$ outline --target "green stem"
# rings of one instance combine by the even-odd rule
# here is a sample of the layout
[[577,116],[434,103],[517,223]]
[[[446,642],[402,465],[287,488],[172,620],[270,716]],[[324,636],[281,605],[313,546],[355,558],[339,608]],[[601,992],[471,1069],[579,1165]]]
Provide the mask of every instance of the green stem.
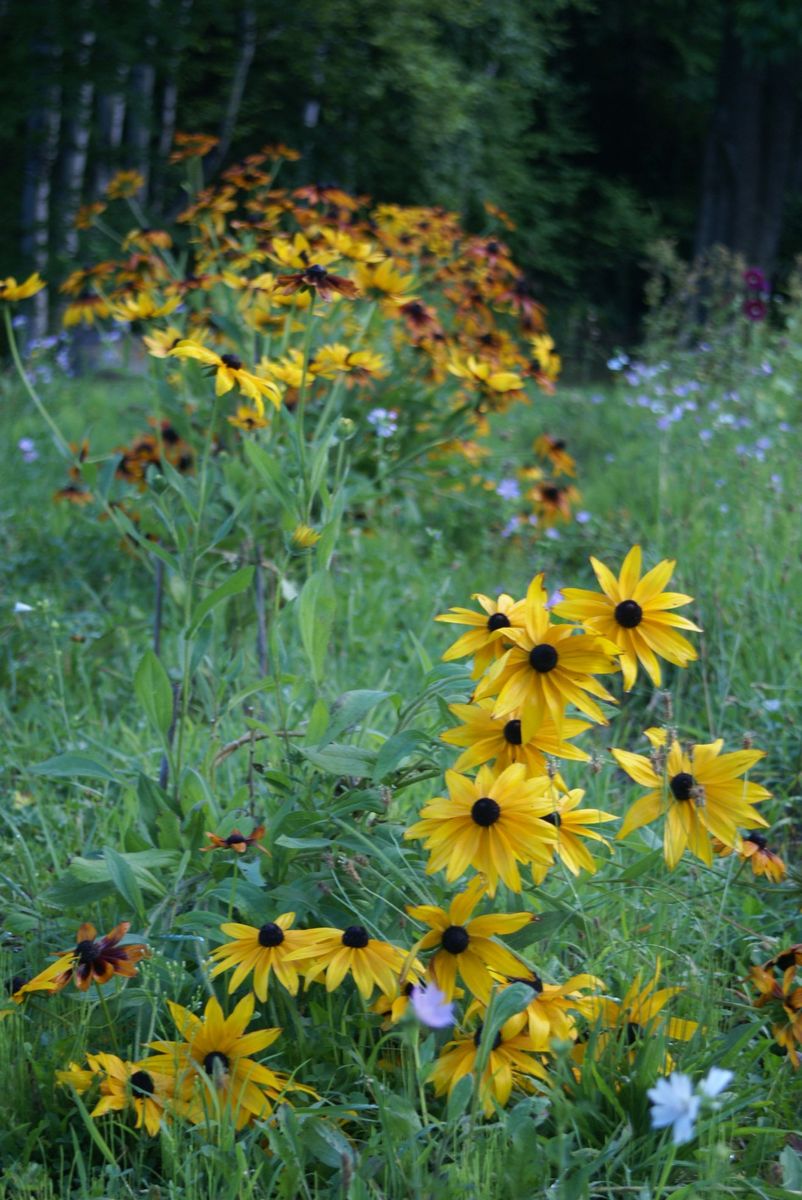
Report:
[[72,460],[73,456],[68,444],[39,396],[26,371],[19,352],[12,322],[10,306],[4,305],[4,320],[9,346],[16,369],[22,382],[39,413],[48,426],[58,451],[64,458]]
[[308,367],[310,356],[311,340],[314,321],[315,299],[315,293],[312,292],[308,314],[303,346],[302,375],[296,414],[296,440],[300,471],[306,488],[306,461],[304,432],[305,410],[308,387]]
[[116,1033],[116,1028],[110,1013],[106,997],[99,982],[95,979],[95,985],[102,1008],[110,1031],[112,1043],[116,1054],[120,1057],[120,1049]]

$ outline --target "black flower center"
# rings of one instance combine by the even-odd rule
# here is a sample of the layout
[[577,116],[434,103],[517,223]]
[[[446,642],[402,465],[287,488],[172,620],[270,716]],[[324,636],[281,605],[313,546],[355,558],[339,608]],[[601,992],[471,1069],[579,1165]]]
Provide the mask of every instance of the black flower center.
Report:
[[503,736],[509,744],[518,746],[522,744],[521,720],[517,719],[512,719],[506,722],[503,731]]
[[561,827],[561,817],[558,811],[554,811],[545,815],[542,819],[557,828]]
[[562,489],[555,485],[547,485],[542,488],[542,495],[543,499],[551,503],[556,503],[560,500]]
[[543,984],[541,979],[535,974],[531,977],[511,977],[508,982],[511,984],[520,983],[525,984],[531,988],[538,995],[543,992]]
[[130,1077],[129,1083],[132,1093],[136,1096],[149,1096],[154,1094],[155,1088],[154,1082],[150,1074],[143,1070],[136,1070]]
[[641,1026],[639,1023],[632,1021],[627,1022],[625,1034],[627,1043],[631,1045],[637,1041],[641,1034]]
[[556,667],[558,660],[558,654],[555,648],[550,644],[544,642],[533,647],[529,653],[529,661],[532,668],[538,672],[544,674],[549,672]]
[[258,937],[258,941],[261,946],[267,948],[279,946],[285,939],[285,934],[283,929],[273,922],[269,922],[262,925],[259,930]]
[[490,797],[481,797],[474,802],[471,811],[471,815],[474,822],[481,827],[486,828],[494,824],[499,818],[501,814],[501,810],[499,805],[495,800]]
[[412,981],[408,981],[404,986],[402,990],[402,994],[407,997],[410,997],[415,986],[416,986]]
[[[480,1024],[477,1029],[474,1035],[474,1043],[477,1048],[480,1044],[483,1031],[483,1024]],[[495,1036],[492,1048],[493,1050],[497,1050],[501,1044],[502,1040],[501,1032],[499,1031]]]
[[243,834],[239,833],[235,833],[226,837],[225,842],[226,846],[231,846],[245,844],[247,840]]
[[443,932],[441,941],[444,949],[451,954],[456,955],[463,953],[468,947],[470,940],[467,930],[463,926],[455,925],[451,925]]
[[796,955],[794,951],[790,950],[778,956],[776,960],[776,964],[780,970],[784,971],[796,963]]
[[642,607],[633,600],[626,600],[619,603],[616,607],[614,613],[615,619],[620,626],[630,629],[635,627],[641,623],[643,615]]
[[561,439],[557,439],[552,441],[552,449],[555,451],[560,451],[564,450],[566,446],[566,442]]
[[509,627],[511,623],[508,617],[503,612],[497,612],[489,616],[487,623],[487,629],[492,632],[502,628]]
[[240,358],[235,355],[229,354],[225,354],[221,356],[221,363],[228,368],[234,370],[238,370],[242,369],[242,362]]
[[100,957],[101,951],[97,942],[93,940],[87,939],[78,943],[75,948],[75,955],[82,964],[89,965],[93,963]]
[[203,1061],[203,1069],[208,1075],[212,1076],[217,1072],[224,1072],[228,1071],[229,1065],[229,1059],[224,1053],[217,1051],[212,1051],[206,1055]]
[[319,282],[326,278],[327,272],[324,267],[318,264],[313,264],[307,268],[305,273],[308,280],[315,282]]
[[669,782],[670,789],[675,799],[679,801],[687,801],[691,799],[693,789],[695,785],[693,776],[686,772],[680,772],[671,778]]
[[761,850],[766,848],[768,844],[766,837],[757,831],[752,831],[744,835],[744,840],[751,842]]
[[354,925],[346,928],[342,935],[342,944],[349,948],[358,949],[362,949],[367,946],[369,939],[369,935],[363,926],[359,925]]

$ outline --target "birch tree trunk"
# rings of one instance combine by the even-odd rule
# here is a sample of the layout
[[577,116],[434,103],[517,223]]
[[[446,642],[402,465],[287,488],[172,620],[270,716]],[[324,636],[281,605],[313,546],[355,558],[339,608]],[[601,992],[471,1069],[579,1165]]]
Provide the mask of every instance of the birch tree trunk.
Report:
[[227,156],[233,136],[244,93],[248,75],[255,53],[257,38],[257,23],[255,5],[249,0],[244,0],[240,15],[239,52],[229,92],[228,103],[218,131],[219,143],[205,161],[204,174],[207,179],[215,175]]
[[[55,42],[43,36],[33,47],[33,60],[42,83],[39,93],[39,103],[30,111],[26,125],[27,151],[24,170],[21,220],[23,253],[34,269],[46,275],[49,261],[52,172],[58,149],[61,118],[60,50]],[[42,337],[47,331],[49,307],[48,289],[42,289],[32,300],[26,339]]]
[[87,73],[95,40],[95,31],[87,30],[80,35],[77,59],[79,81],[72,114],[65,123],[62,174],[62,192],[63,198],[61,247],[68,258],[74,258],[78,248],[78,234],[74,221],[82,197],[91,129],[91,120],[94,95],[94,83]]
[[102,196],[114,171],[118,165],[119,151],[122,141],[126,110],[126,96],[125,89],[129,72],[128,66],[119,66],[117,73],[117,85],[113,90],[100,93],[97,104],[99,123],[99,142],[95,165],[92,191],[95,198]]

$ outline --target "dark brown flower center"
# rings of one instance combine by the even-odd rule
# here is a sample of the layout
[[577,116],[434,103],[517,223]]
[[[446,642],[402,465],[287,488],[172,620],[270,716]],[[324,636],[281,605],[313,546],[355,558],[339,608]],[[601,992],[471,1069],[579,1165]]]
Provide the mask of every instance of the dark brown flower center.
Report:
[[326,278],[327,272],[325,268],[318,264],[313,264],[307,268],[305,274],[307,279],[311,282],[320,282]]
[[627,1043],[632,1044],[638,1040],[641,1034],[641,1026],[639,1023],[632,1021],[627,1022],[625,1034]]
[[497,612],[489,616],[487,623],[487,629],[492,632],[502,628],[510,627],[511,622],[507,616],[501,612]]
[[537,994],[543,993],[543,983],[539,977],[535,974],[531,977],[511,977],[508,982],[511,984],[520,983],[525,984],[531,988]]
[[132,1093],[136,1096],[149,1096],[154,1094],[155,1088],[154,1082],[150,1074],[143,1070],[136,1070],[130,1077],[129,1082]]
[[561,827],[561,816],[557,810],[545,815],[542,819],[557,828]]
[[506,722],[503,731],[503,735],[507,742],[512,745],[520,746],[522,743],[521,723],[520,719],[512,719]]
[[245,844],[247,840],[243,834],[237,832],[226,837],[225,842],[226,846],[232,846]]
[[766,837],[757,831],[752,831],[744,835],[744,840],[751,842],[761,850],[766,848],[768,844]]
[[235,355],[229,354],[225,354],[221,356],[221,363],[228,368],[234,370],[238,370],[242,369],[242,362],[240,358]]
[[206,1055],[203,1061],[203,1069],[208,1075],[213,1076],[217,1073],[223,1073],[228,1071],[229,1067],[229,1059],[224,1053],[217,1051],[212,1051]]
[[555,648],[550,644],[544,642],[533,647],[529,653],[529,661],[532,668],[538,672],[544,674],[549,672],[556,667],[558,660],[558,654]]
[[366,947],[369,940],[369,936],[365,928],[360,925],[354,925],[346,928],[342,935],[342,944],[349,948],[358,949],[362,949]]
[[[480,1044],[483,1031],[483,1024],[480,1024],[477,1029],[474,1035],[474,1043],[477,1048]],[[492,1048],[494,1050],[498,1049],[501,1044],[502,1040],[501,1032],[499,1031],[495,1036]]]
[[626,600],[619,603],[616,607],[614,613],[615,619],[620,626],[630,629],[635,627],[641,623],[643,615],[642,607],[633,600]]
[[463,926],[453,925],[445,929],[442,935],[442,945],[445,950],[454,955],[462,954],[468,947],[470,940],[467,930]]
[[686,772],[680,772],[672,777],[669,782],[669,786],[674,798],[678,801],[687,801],[691,799],[695,783],[693,776]]
[[90,965],[96,961],[101,955],[101,950],[97,941],[88,939],[78,943],[75,948],[75,957],[83,964]]
[[261,946],[267,948],[279,946],[285,939],[285,934],[283,929],[275,923],[269,922],[260,926],[258,937],[258,941]]
[[495,800],[490,797],[481,797],[474,802],[471,811],[471,815],[474,822],[481,827],[486,828],[494,824],[499,818],[501,814],[501,810],[499,805]]

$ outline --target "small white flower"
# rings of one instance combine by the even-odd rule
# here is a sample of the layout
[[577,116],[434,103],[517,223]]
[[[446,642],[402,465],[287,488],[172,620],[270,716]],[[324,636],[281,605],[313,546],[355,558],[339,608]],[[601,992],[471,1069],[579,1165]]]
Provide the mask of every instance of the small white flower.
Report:
[[420,1022],[432,1028],[444,1028],[454,1024],[453,1002],[446,1002],[444,993],[434,984],[430,983],[427,987],[414,986],[411,993],[411,1001],[414,1012]]
[[647,1094],[652,1102],[651,1121],[652,1129],[661,1129],[672,1125],[672,1139],[675,1145],[681,1145],[692,1140],[694,1136],[694,1127],[701,1103],[700,1097],[694,1094],[692,1081],[688,1076],[675,1072],[666,1079],[661,1077],[653,1088],[648,1089]]
[[17,601],[14,605],[13,611],[15,614],[35,611],[34,610],[33,606],[23,602]]
[[713,1066],[706,1077],[698,1083],[698,1090],[705,1096],[710,1099],[717,1097],[722,1091],[726,1089],[734,1077],[734,1073],[730,1070]]

